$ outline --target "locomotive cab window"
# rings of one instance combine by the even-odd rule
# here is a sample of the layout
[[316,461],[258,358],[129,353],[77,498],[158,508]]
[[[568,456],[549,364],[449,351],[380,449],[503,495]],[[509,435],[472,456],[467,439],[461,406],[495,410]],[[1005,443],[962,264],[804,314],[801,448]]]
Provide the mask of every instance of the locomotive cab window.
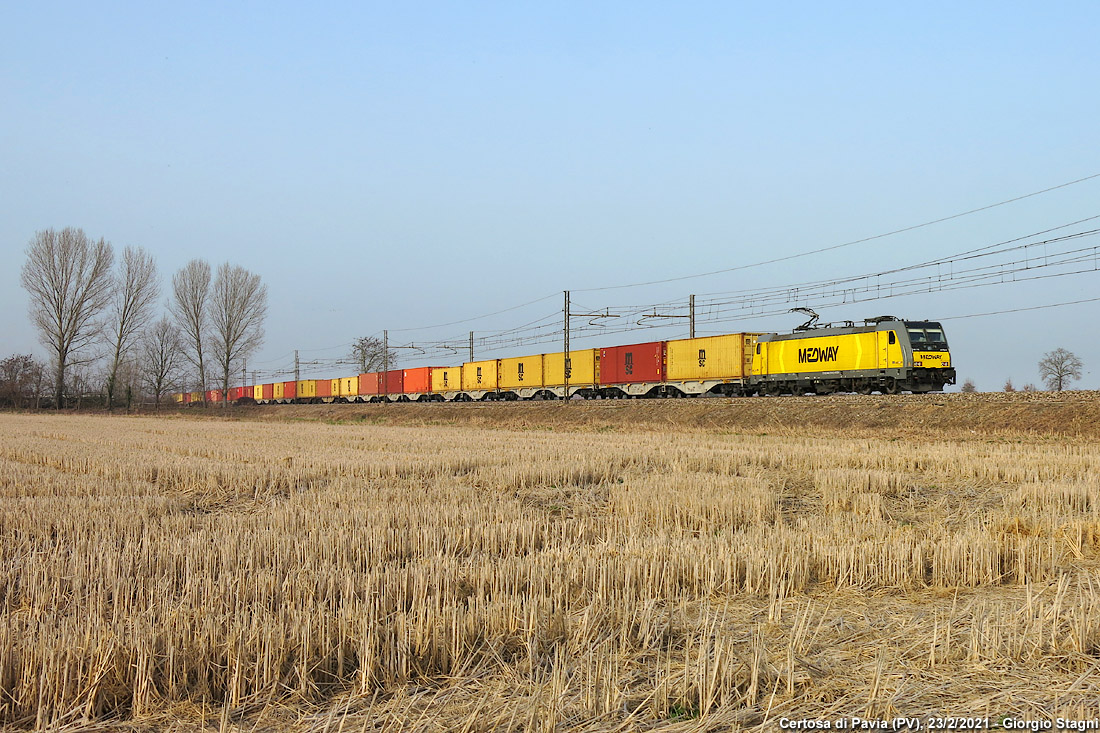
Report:
[[941,325],[934,322],[907,322],[906,327],[911,344],[925,351],[946,351],[948,347]]
[[889,332],[889,337],[888,342],[892,345],[896,343],[896,334],[893,330]]

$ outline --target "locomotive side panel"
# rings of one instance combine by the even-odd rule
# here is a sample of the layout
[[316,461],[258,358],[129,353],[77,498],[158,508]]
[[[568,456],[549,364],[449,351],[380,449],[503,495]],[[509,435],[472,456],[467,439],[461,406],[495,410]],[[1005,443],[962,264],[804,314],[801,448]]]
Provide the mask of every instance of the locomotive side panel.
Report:
[[887,367],[887,350],[880,347],[879,332],[823,336],[764,342],[762,351],[766,350],[766,370],[760,369],[763,374],[774,375],[873,370]]

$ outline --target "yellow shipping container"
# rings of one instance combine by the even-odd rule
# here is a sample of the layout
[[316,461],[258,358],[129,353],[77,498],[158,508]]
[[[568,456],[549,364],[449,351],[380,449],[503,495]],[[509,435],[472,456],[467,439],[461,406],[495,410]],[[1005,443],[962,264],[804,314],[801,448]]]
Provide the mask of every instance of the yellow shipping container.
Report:
[[297,381],[296,394],[297,398],[313,398],[317,396],[316,380],[301,380]]
[[204,393],[200,391],[198,392],[191,392],[191,403],[201,403],[204,397]]
[[333,396],[350,397],[354,397],[358,395],[358,376],[337,379],[333,389]]
[[461,379],[462,367],[437,367],[432,369],[431,374],[431,388],[433,392],[442,392],[457,391],[461,389]]
[[253,386],[253,396],[256,401],[261,401],[263,393],[262,384],[258,384]]
[[[872,331],[870,332],[842,334],[829,336],[789,338],[759,343],[760,351],[753,360],[753,374],[762,375],[892,369],[904,367],[903,352],[894,331]],[[890,335],[894,333],[894,343],[890,343]]]
[[[570,350],[570,387],[579,386],[593,386],[598,383],[599,375],[599,349]],[[544,354],[543,360],[544,366],[544,386],[551,387],[564,386],[564,361],[562,352]]]
[[462,368],[462,389],[466,391],[486,390],[495,391],[498,387],[498,360],[489,360],[465,363]]
[[173,400],[177,403],[182,404],[183,402],[183,393],[174,393],[173,396]]
[[499,360],[499,385],[501,389],[538,388],[543,387],[543,355],[539,354],[531,356],[518,357]]
[[753,348],[756,342],[756,334],[744,333],[668,341],[666,353],[666,379],[670,381],[742,379],[751,375]]
[[273,399],[279,400],[285,398],[285,382],[275,382],[273,385],[272,395]]

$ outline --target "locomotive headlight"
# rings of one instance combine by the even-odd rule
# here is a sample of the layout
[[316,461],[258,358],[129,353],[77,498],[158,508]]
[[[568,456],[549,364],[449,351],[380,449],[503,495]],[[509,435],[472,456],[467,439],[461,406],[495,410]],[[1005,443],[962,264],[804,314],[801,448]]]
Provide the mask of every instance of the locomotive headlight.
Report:
[[922,365],[922,361],[915,361],[914,363],[914,367],[921,367]]

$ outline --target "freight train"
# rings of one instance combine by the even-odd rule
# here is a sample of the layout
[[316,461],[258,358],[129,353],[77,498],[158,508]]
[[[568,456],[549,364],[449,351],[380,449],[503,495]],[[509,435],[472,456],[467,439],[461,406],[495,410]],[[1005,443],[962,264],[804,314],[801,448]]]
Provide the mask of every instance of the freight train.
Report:
[[[815,326],[816,316],[791,334],[743,333],[575,350],[508,358],[473,361],[450,367],[426,367],[370,373],[332,379],[309,379],[232,387],[226,396],[230,402],[282,403],[518,400],[578,398],[615,398],[826,394],[845,392],[896,394],[938,391],[955,382],[956,374],[942,326],[934,321],[906,321],[887,315],[862,322]],[[203,401],[203,392],[176,393],[175,401],[184,405]],[[205,393],[206,402],[222,402],[221,390],[210,390]]]

